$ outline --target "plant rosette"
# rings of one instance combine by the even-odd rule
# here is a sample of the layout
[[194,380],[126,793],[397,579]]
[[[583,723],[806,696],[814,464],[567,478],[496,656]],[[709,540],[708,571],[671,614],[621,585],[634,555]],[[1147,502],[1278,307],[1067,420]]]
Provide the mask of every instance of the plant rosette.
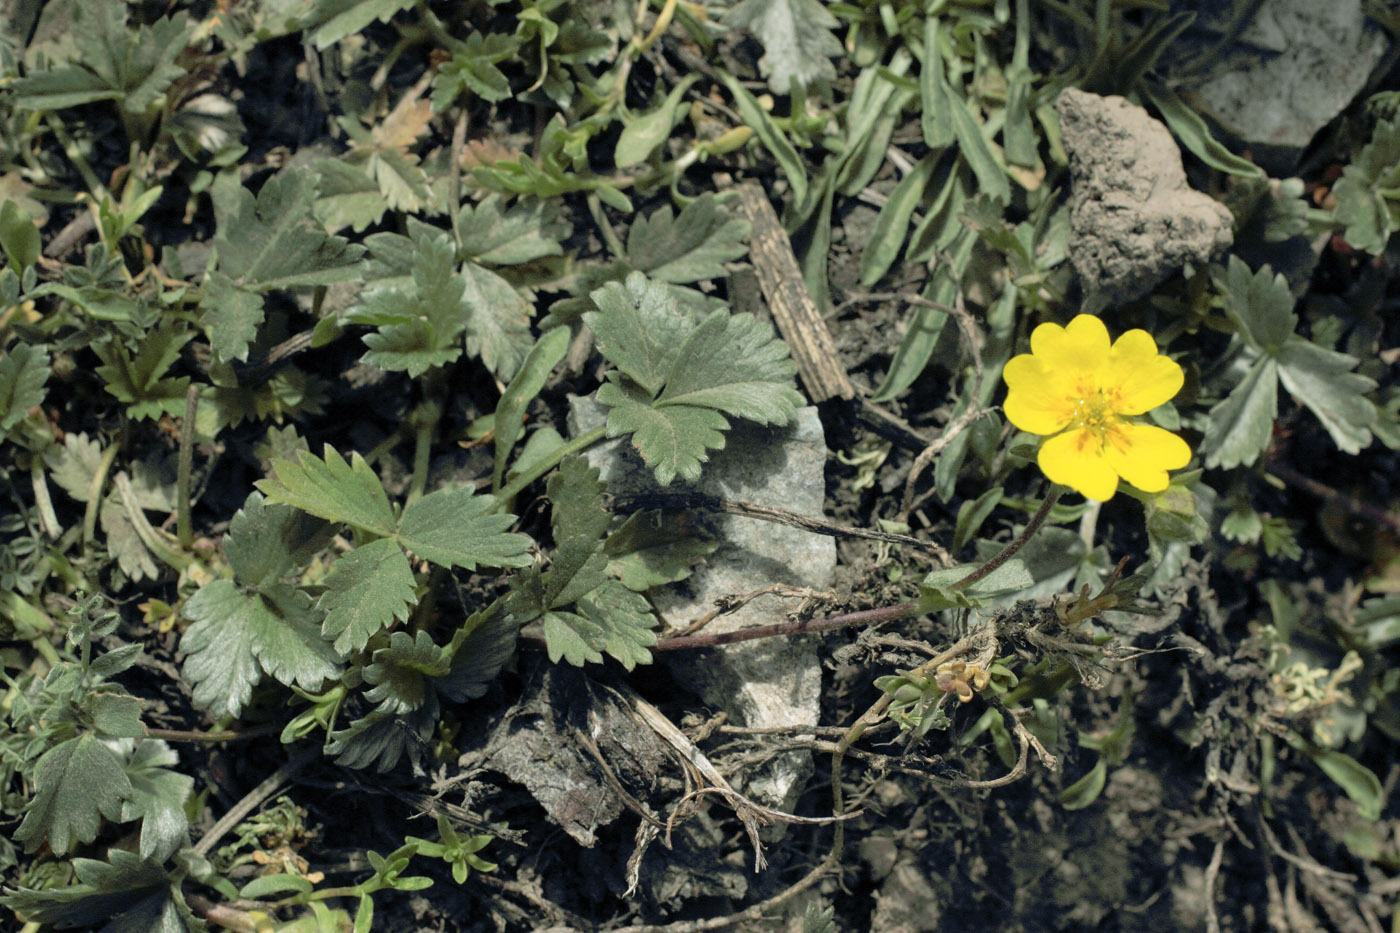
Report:
[[1116,493],[1120,479],[1147,493],[1162,492],[1169,484],[1168,471],[1186,466],[1191,457],[1190,447],[1178,436],[1162,428],[1131,420],[1174,398],[1185,381],[1180,365],[1158,352],[1154,339],[1143,329],[1129,330],[1111,343],[1108,330],[1098,317],[1081,314],[1064,327],[1051,323],[1040,324],[1031,335],[1031,353],[1018,355],[1005,364],[1003,377],[1009,389],[1003,412],[1015,427],[1045,437],[1036,459],[1046,477],[1097,501],[1107,501]]

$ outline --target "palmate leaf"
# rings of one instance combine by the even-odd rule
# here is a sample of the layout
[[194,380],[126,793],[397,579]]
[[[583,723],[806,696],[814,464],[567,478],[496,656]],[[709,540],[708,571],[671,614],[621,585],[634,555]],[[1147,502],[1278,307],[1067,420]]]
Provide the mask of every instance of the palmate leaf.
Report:
[[469,310],[466,326],[466,345],[469,352],[478,357],[497,378],[506,381],[514,377],[533,342],[529,327],[531,306],[506,280],[494,272],[469,261],[461,267],[465,286],[464,301]]
[[395,620],[406,621],[417,602],[412,571],[402,550],[392,539],[382,538],[359,547],[337,558],[325,582],[326,587],[317,605],[325,614],[321,630],[325,637],[334,639],[335,650],[345,656],[363,649],[371,637]]
[[602,630],[602,650],[622,664],[629,672],[638,664],[651,663],[651,654],[648,648],[656,643],[657,637],[655,630],[658,621],[646,599],[622,585],[619,581],[609,579],[577,602],[579,612]]
[[182,637],[181,648],[186,657],[182,673],[193,683],[195,704],[217,714],[238,715],[249,699],[262,669],[284,684],[314,689],[341,673],[340,662],[320,631],[321,613],[312,606],[310,597],[284,584],[267,584],[254,593],[245,593],[230,580],[217,580],[201,588],[184,606],[184,614],[195,621]]
[[216,199],[219,234],[214,241],[218,254],[218,268],[238,287],[258,292],[302,286],[326,285],[359,277],[362,248],[323,232],[311,217],[317,190],[317,175],[307,168],[289,168],[267,180],[256,197],[241,186]]
[[1378,124],[1371,139],[1333,187],[1336,203],[1333,216],[1345,227],[1344,236],[1348,244],[1358,249],[1377,254],[1383,252],[1389,238],[1400,226],[1400,199],[1394,195],[1400,176],[1400,117]]
[[394,534],[396,523],[394,511],[377,477],[359,453],[353,453],[349,463],[333,448],[328,445],[324,449],[324,460],[306,452],[300,453],[296,463],[286,460],[276,460],[273,464],[274,477],[258,481],[257,486],[270,502],[282,502],[329,521],[351,525],[378,537],[385,537]]
[[835,79],[835,69],[831,59],[842,54],[841,43],[832,32],[840,23],[816,0],[745,0],[724,16],[726,25],[743,29],[755,36],[764,46],[765,54],[760,60],[760,68],[775,93],[788,94],[793,83],[808,86],[818,80]]
[[401,714],[421,707],[433,691],[433,679],[445,676],[450,670],[451,659],[443,648],[435,644],[428,634],[420,630],[412,636],[404,632],[396,632],[391,635],[389,645],[374,652],[373,661],[364,668],[365,682],[372,687],[365,694],[366,700],[375,703],[377,711]]
[[172,324],[159,326],[146,334],[135,357],[129,354],[124,344],[118,338],[92,347],[104,364],[95,369],[105,382],[105,390],[128,406],[128,414],[135,419],[156,419],[162,414],[178,415],[183,413],[189,381],[188,377],[164,378],[166,373],[179,357],[181,349],[195,335],[192,331],[181,329]]
[[1230,466],[1253,463],[1268,442],[1267,431],[1277,413],[1277,384],[1280,380],[1296,401],[1311,410],[1344,453],[1357,453],[1373,441],[1371,428],[1378,419],[1377,406],[1365,395],[1376,387],[1374,380],[1353,371],[1359,362],[1356,358],[1320,346],[1294,333],[1293,299],[1282,276],[1273,274],[1267,266],[1252,274],[1243,261],[1233,256],[1223,284],[1228,310],[1248,345],[1262,356],[1235,390],[1212,410],[1203,446],[1207,451],[1207,466]]
[[119,101],[126,111],[137,114],[146,112],[186,70],[174,62],[187,45],[192,30],[186,13],[159,20],[151,26],[128,30],[126,5],[94,0],[86,0],[73,6],[72,25],[79,63],[66,68],[34,74],[13,83],[13,105],[22,109],[45,110],[61,109],[105,99]]
[[462,352],[461,334],[467,323],[462,301],[464,281],[455,275],[454,249],[447,234],[417,240],[413,256],[411,288],[388,287],[376,289],[348,320],[394,321],[364,339],[370,350],[364,357],[366,361],[388,370],[407,372],[409,376],[416,377],[429,369],[455,360]]
[[330,284],[357,278],[360,272],[363,248],[326,233],[314,218],[312,208],[316,201],[318,177],[311,169],[300,167],[287,169],[266,181],[256,198],[245,187],[216,184],[214,188],[218,235],[215,239],[217,266],[209,271],[201,299],[201,327],[207,332],[218,359],[242,359],[264,318],[262,295],[271,290]]
[[178,888],[159,864],[122,849],[108,849],[108,862],[84,858],[73,859],[72,864],[78,883],[66,887],[41,890],[19,889],[0,898],[10,908],[35,924],[50,924],[59,928],[99,929],[104,933],[201,933],[208,928],[187,907]]
[[744,242],[750,229],[746,220],[732,217],[721,207],[713,194],[706,193],[687,206],[674,218],[669,207],[663,207],[648,217],[638,217],[629,232],[627,246],[627,260],[635,268],[653,279],[673,283],[685,283],[724,277],[727,273],[723,264],[747,254],[747,247]]
[[103,818],[120,820],[123,802],[133,795],[131,783],[115,755],[92,733],[84,733],[49,749],[38,761],[34,774],[36,793],[14,838],[24,844],[27,852],[35,852],[44,841],[60,856],[67,854],[78,844],[90,842],[96,837]]
[[429,692],[421,706],[403,714],[377,709],[350,724],[347,728],[332,733],[326,748],[327,752],[337,756],[337,764],[359,769],[373,766],[381,772],[390,771],[406,754],[416,766],[427,751],[440,716],[440,705],[435,692]]
[[432,84],[432,102],[434,110],[441,113],[463,94],[469,92],[488,101],[500,101],[512,95],[506,75],[496,67],[497,63],[515,54],[520,44],[513,36],[490,32],[485,36],[478,32],[472,32],[460,47],[456,48],[452,58],[440,65]]
[[731,315],[719,309],[697,324],[681,313],[666,287],[633,272],[622,286],[613,282],[591,293],[599,311],[584,314],[604,356],[619,368],[599,391],[598,400],[609,407],[608,436],[631,434],[636,448],[664,486],[677,476],[696,481],[707,450],[722,447],[729,414],[765,424],[787,424],[803,400],[791,383],[795,369],[785,345],[774,337],[771,327],[748,315]]

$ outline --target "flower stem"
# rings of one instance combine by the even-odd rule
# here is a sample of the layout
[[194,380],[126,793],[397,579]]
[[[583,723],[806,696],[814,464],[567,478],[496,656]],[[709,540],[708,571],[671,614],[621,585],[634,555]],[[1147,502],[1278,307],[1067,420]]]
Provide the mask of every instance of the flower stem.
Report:
[[1054,485],[1037,511],[1020,534],[1000,552],[965,577],[950,586],[953,590],[965,589],[989,575],[1013,557],[1029,540],[1044,522],[1050,511],[1063,493],[1063,487]]

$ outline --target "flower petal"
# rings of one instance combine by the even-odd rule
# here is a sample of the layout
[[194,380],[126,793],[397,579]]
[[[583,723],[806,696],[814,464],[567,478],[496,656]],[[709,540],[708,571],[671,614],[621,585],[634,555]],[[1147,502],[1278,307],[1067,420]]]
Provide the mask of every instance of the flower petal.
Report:
[[1082,314],[1077,316],[1064,328],[1049,322],[1038,326],[1031,336],[1032,353],[1042,360],[1050,371],[1060,373],[1067,378],[1073,378],[1076,374],[1097,372],[1103,369],[1110,351],[1109,333],[1100,319],[1091,315]]
[[1041,446],[1037,459],[1042,471],[1051,481],[1067,486],[1089,498],[1099,501],[1107,501],[1115,494],[1118,484],[1118,474],[1105,458],[1103,443],[1094,432],[1087,430],[1071,430],[1050,438]]
[[1108,355],[1105,376],[1107,387],[1117,390],[1118,413],[1129,415],[1142,414],[1168,401],[1178,393],[1185,382],[1182,368],[1172,359],[1158,354],[1155,342],[1146,331],[1137,329],[1126,332],[1115,341]]
[[1145,492],[1156,493],[1167,488],[1169,481],[1167,471],[1186,466],[1191,457],[1190,447],[1177,435],[1156,426],[1125,423],[1113,429],[1104,448],[1104,460],[1114,471],[1130,484]]
[[1074,411],[1073,399],[1069,397],[1069,390],[1057,375],[1048,371],[1043,361],[1029,354],[1021,354],[1009,360],[1002,371],[1009,390],[1003,409],[1009,421],[1021,430],[1040,435],[1054,434],[1068,425]]

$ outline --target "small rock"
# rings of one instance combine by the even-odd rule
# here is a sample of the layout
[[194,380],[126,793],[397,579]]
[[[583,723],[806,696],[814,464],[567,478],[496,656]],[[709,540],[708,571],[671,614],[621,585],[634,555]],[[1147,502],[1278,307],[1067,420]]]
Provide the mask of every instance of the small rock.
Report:
[[1103,97],[1070,88],[1061,93],[1056,103],[1065,147],[1069,155],[1072,180],[1070,257],[1086,291],[1086,311],[1093,313],[1105,305],[1141,297],[1187,263],[1203,263],[1227,249],[1232,241],[1232,216],[1222,204],[1188,186],[1177,145],[1165,126],[1122,97]]
[[[773,638],[665,658],[673,676],[739,724],[754,727],[810,725],[819,721],[821,672],[815,646],[810,638]],[[717,598],[748,593],[774,583],[823,589],[831,584],[836,555],[834,540],[793,527],[735,515],[719,515],[714,520],[722,545],[685,581],[650,594],[661,616],[671,627],[682,627],[713,609]],[[772,506],[810,516],[821,516],[824,499],[825,438],[815,407],[800,409],[793,423],[782,429],[738,421],[726,435],[726,447],[711,452],[700,482],[692,488],[678,482],[667,488]],[[761,804],[786,810],[814,770],[809,752],[790,752],[777,757],[750,778],[745,791]],[[592,448],[586,455],[612,494],[629,494],[662,491],[626,438]],[[793,602],[766,595],[712,621],[705,632],[725,632],[786,621]],[[591,399],[572,399],[570,428],[580,433],[604,422],[607,410]]]

